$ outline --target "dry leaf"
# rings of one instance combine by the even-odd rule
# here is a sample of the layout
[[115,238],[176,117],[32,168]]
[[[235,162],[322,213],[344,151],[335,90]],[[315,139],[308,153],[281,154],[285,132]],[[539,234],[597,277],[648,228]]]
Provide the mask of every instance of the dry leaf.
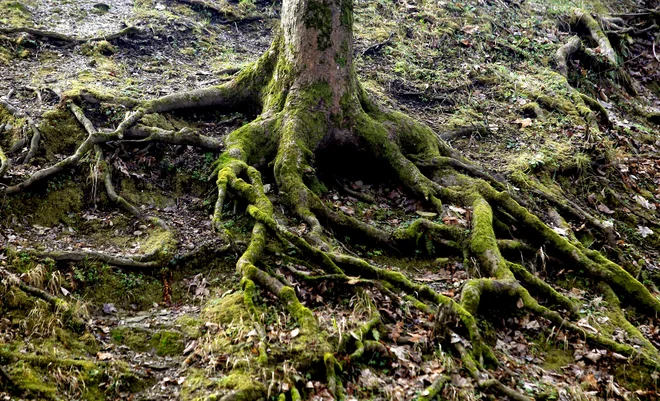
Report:
[[597,208],[600,212],[607,214],[614,214],[615,212],[610,209],[605,205],[601,203],[601,204],[598,205]]
[[521,129],[528,127],[532,125],[532,119],[530,118],[526,118],[522,119],[518,119],[514,121],[516,123],[521,125]]
[[638,226],[637,228],[637,232],[644,238],[654,233],[649,227],[643,226]]
[[97,355],[98,360],[102,361],[111,360],[113,359],[113,355],[111,353],[107,352],[98,352]]
[[403,326],[403,321],[399,321],[394,328],[391,333],[391,336],[392,340],[396,342],[396,341],[400,336],[402,332]]

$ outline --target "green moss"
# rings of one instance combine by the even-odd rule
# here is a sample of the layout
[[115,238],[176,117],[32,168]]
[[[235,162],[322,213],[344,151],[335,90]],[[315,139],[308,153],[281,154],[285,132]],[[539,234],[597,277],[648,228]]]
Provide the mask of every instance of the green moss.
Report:
[[170,261],[172,254],[177,248],[177,241],[172,231],[160,228],[156,228],[150,232],[149,236],[144,243],[141,244],[141,249],[146,255],[155,251],[157,252],[157,258],[163,262],[163,264]]
[[147,352],[150,348],[150,343],[149,338],[150,334],[147,330],[124,326],[119,326],[111,330],[110,336],[115,343],[127,346],[134,351],[139,352]]
[[11,27],[25,26],[31,24],[31,19],[32,15],[28,6],[29,5],[33,5],[33,1],[22,1],[2,0],[0,3],[0,21],[3,25],[7,25]]
[[500,253],[493,228],[493,216],[491,206],[482,198],[479,197],[473,201],[473,223],[470,241],[470,250],[477,258],[482,268],[488,269],[490,275],[499,279],[513,279],[513,275],[506,266],[506,262]]
[[47,182],[49,186],[36,189],[32,192],[24,192],[6,200],[4,209],[0,209],[0,214],[7,217],[20,215],[26,217],[31,224],[48,227],[63,223],[70,225],[74,223],[76,214],[82,210],[84,203],[84,187],[77,183],[60,176]]
[[641,390],[653,390],[658,391],[659,388],[657,380],[657,372],[651,371],[647,368],[631,364],[623,363],[617,365],[614,370],[614,378],[616,382],[621,384],[625,388],[632,391]]
[[117,51],[116,47],[107,41],[103,40],[104,41],[87,42],[81,46],[81,51],[84,55],[89,56],[109,56],[113,55]]
[[82,209],[83,203],[83,192],[80,186],[72,182],[67,182],[63,188],[58,190],[49,192],[43,200],[41,204],[37,209],[34,220],[36,224],[49,227],[57,224],[62,221],[63,222],[69,221],[69,214],[78,212]]
[[568,365],[574,363],[574,359],[572,355],[568,352],[562,349],[558,348],[550,348],[545,355],[545,359],[543,364],[543,368],[561,374],[563,373],[563,368]]
[[147,114],[142,118],[142,122],[144,125],[151,126],[167,130],[174,130],[175,128],[171,121],[167,117],[162,114],[156,113],[151,114]]
[[55,394],[56,396],[57,389],[55,385],[45,380],[43,374],[34,371],[28,363],[24,361],[19,361],[8,368],[8,373],[17,386],[22,390],[38,397],[42,397],[46,399],[56,399]]
[[203,323],[201,320],[188,315],[182,315],[174,322],[180,326],[181,331],[188,337],[193,338],[197,338],[201,336],[201,328],[203,327]]
[[159,190],[149,183],[140,182],[139,184],[144,188],[138,189],[136,186],[136,182],[130,178],[123,178],[121,182],[121,196],[125,198],[128,202],[134,205],[148,205],[163,208],[175,204],[175,200],[162,195]]
[[167,330],[160,330],[152,334],[148,331],[142,328],[123,326],[119,326],[111,330],[110,335],[113,341],[118,344],[127,346],[134,351],[139,352],[145,352],[149,351],[153,352],[159,356],[174,356],[182,353],[185,346],[183,334],[175,331]]
[[251,321],[251,316],[244,302],[244,297],[242,291],[238,291],[227,295],[221,298],[212,298],[205,307],[202,312],[202,319],[223,325],[231,324],[234,321]]
[[5,147],[5,150],[9,148],[22,137],[22,128],[24,124],[24,120],[15,118],[3,105],[0,105],[0,125],[4,125],[4,129],[0,138],[0,146]]
[[305,21],[305,26],[309,29],[317,29],[317,45],[319,50],[322,51],[328,48],[331,44],[332,22],[332,12],[330,4],[327,4],[320,0],[311,0],[307,2],[307,8],[304,21]]
[[158,356],[172,356],[179,355],[183,352],[185,345],[184,339],[181,333],[173,331],[162,330],[155,333],[150,339],[149,343]]
[[216,389],[218,385],[217,383],[217,379],[208,377],[208,375],[205,370],[192,368],[188,370],[188,375],[182,385],[181,394],[183,400],[208,400],[203,396]]
[[137,273],[126,273],[122,271],[115,271],[109,266],[90,263],[79,269],[79,277],[86,279],[81,295],[91,302],[96,304],[109,303],[114,303],[118,305],[128,307],[131,303],[141,308],[148,307],[162,300],[162,283],[157,279]]
[[224,377],[218,382],[218,387],[226,389],[236,391],[237,393],[236,401],[247,401],[259,399],[266,394],[266,389],[264,385],[251,377],[248,373],[239,371],[233,371],[232,373]]
[[42,116],[42,120],[38,127],[42,135],[43,147],[49,160],[53,160],[55,155],[70,154],[74,152],[76,148],[87,136],[83,128],[70,111],[63,107],[45,112]]

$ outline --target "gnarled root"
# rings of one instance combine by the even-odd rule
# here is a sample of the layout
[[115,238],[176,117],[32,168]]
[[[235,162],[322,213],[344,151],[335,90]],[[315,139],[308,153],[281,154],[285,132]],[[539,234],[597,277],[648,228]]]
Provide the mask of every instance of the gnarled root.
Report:
[[46,39],[63,42],[80,44],[82,43],[106,40],[110,41],[121,37],[142,34],[142,30],[134,26],[129,26],[113,34],[86,38],[80,38],[71,36],[56,32],[28,27],[0,27],[0,33],[8,34],[19,33],[25,33]]
[[[212,223],[217,232],[223,233],[223,208],[230,193],[247,203],[246,213],[254,220],[248,244],[236,262],[236,271],[241,277],[245,303],[255,323],[255,330],[262,341],[257,351],[259,366],[268,366],[270,358],[264,345],[266,336],[255,301],[258,287],[276,297],[301,331],[291,344],[291,351],[299,355],[298,367],[321,366],[328,389],[340,399],[342,360],[353,362],[370,353],[388,357],[387,346],[377,341],[384,317],[375,312],[347,339],[336,340],[323,331],[311,308],[300,302],[293,281],[263,266],[268,241],[277,241],[301,253],[310,272],[289,268],[300,281],[331,280],[351,284],[350,290],[360,294],[367,285],[397,300],[406,299],[424,313],[437,312],[436,340],[445,342],[447,333],[468,340],[471,350],[456,341],[454,345],[466,370],[479,386],[520,401],[530,400],[489,375],[485,367],[498,363],[494,353],[483,341],[476,320],[485,307],[483,299],[494,298],[501,304],[517,305],[590,342],[628,356],[639,356],[644,364],[657,367],[657,350],[647,343],[642,350],[587,331],[533,298],[530,291],[553,307],[575,314],[576,304],[520,265],[507,261],[500,251],[507,246],[537,250],[543,246],[553,257],[585,271],[589,279],[601,282],[617,321],[634,337],[642,336],[620,311],[618,295],[645,312],[660,313],[660,303],[645,287],[623,269],[598,253],[558,234],[509,195],[498,182],[460,156],[427,127],[402,114],[389,111],[369,100],[365,93],[347,97],[346,104],[331,112],[331,99],[324,99],[324,86],[285,85],[284,66],[279,64],[281,47],[278,40],[260,61],[242,71],[227,84],[147,101],[119,100],[135,107],[113,132],[97,132],[79,107],[69,102],[69,107],[89,134],[73,155],[51,167],[41,170],[24,182],[8,188],[6,193],[16,192],[73,165],[94,148],[103,162],[101,144],[111,141],[137,140],[187,144],[218,150],[221,142],[189,132],[175,132],[137,125],[145,114],[188,108],[211,106],[231,108],[251,100],[263,109],[260,117],[229,134],[215,166],[217,197]],[[328,207],[313,189],[319,187],[315,159],[318,151],[330,142],[342,140],[366,152],[387,167],[404,187],[442,214],[444,201],[469,209],[470,231],[420,218],[409,226],[388,232]],[[474,261],[474,277],[466,282],[457,300],[411,280],[405,275],[359,257],[340,253],[322,224],[361,233],[364,238],[403,253],[414,249],[418,238],[425,236],[444,250],[464,256],[466,262]],[[255,166],[271,166],[282,201],[310,229],[305,237],[289,230],[274,210],[273,204],[265,193],[261,173]],[[494,226],[501,215],[516,223],[524,239],[497,238]],[[103,169],[108,196],[131,214],[145,218],[113,189],[110,167]],[[574,205],[564,208],[558,210],[586,220],[598,227],[599,222]],[[151,263],[155,261],[109,259],[107,255],[67,254],[61,258],[96,257],[119,263]],[[441,390],[445,379],[441,375],[420,399],[431,398]],[[236,391],[226,396],[230,399],[242,396]],[[299,390],[294,388],[290,393],[294,399]]]

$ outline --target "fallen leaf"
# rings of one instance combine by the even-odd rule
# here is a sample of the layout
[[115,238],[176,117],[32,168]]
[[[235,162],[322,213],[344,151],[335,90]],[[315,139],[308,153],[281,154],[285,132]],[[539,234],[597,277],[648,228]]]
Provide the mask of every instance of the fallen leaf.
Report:
[[479,26],[477,25],[465,25],[462,30],[467,34],[471,34],[476,33],[479,31]]
[[643,226],[638,226],[637,228],[637,232],[644,238],[654,233],[649,227]]
[[101,361],[111,360],[113,359],[113,355],[111,353],[107,352],[98,352],[97,355],[98,360]]
[[594,363],[597,363],[600,359],[602,355],[599,353],[594,351],[590,351],[592,352],[587,353],[584,357]]
[[403,326],[403,321],[399,321],[394,328],[391,333],[391,336],[392,340],[396,342],[396,341],[400,336],[402,332]]
[[407,361],[407,348],[403,346],[392,346],[391,345],[390,350],[398,359],[405,361]]
[[607,214],[614,214],[615,212],[610,209],[605,205],[601,203],[601,204],[598,205],[597,208],[600,212]]
[[532,125],[532,119],[530,118],[526,118],[522,119],[518,119],[513,122],[521,125],[521,129],[528,127]]
[[650,203],[650,202],[640,195],[636,195],[634,198],[637,203],[647,209],[651,210],[655,210],[656,208],[656,206],[655,205]]

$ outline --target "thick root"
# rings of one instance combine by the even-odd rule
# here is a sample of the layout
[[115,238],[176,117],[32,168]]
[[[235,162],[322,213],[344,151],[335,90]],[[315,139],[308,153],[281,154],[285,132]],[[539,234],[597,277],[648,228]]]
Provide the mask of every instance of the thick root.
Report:
[[91,261],[99,261],[107,263],[114,266],[144,270],[153,270],[161,266],[161,262],[154,260],[162,250],[156,250],[149,254],[141,255],[111,255],[106,253],[93,251],[55,251],[43,252],[26,250],[27,252],[41,258],[49,258],[58,261],[68,261],[72,262]]
[[573,36],[562,46],[556,51],[555,58],[556,67],[560,74],[564,76],[564,77],[568,77],[568,61],[571,56],[581,50],[582,50],[582,43],[581,39],[577,36]]
[[573,244],[550,228],[536,216],[530,213],[506,194],[495,190],[484,182],[479,188],[480,192],[489,203],[502,208],[526,227],[531,232],[536,234],[537,240],[546,241],[563,259],[571,261],[581,267],[592,277],[604,281],[609,284],[621,294],[626,296],[630,301],[646,309],[656,312],[660,312],[660,302],[649,292],[647,288],[621,267],[604,258],[596,262],[587,256],[580,245]]
[[8,34],[19,33],[26,33],[35,36],[51,40],[63,42],[80,44],[82,43],[106,40],[108,41],[116,39],[121,37],[135,35],[139,35],[144,33],[142,30],[134,26],[129,26],[113,34],[95,37],[85,38],[79,38],[55,32],[28,27],[0,27],[0,33]]
[[29,150],[23,162],[24,164],[28,164],[36,154],[38,149],[41,138],[41,133],[33,122],[32,122],[30,118],[28,123],[33,133],[30,143]]
[[158,142],[179,145],[186,145],[214,151],[220,151],[224,147],[223,142],[219,139],[202,135],[199,132],[184,128],[178,131],[165,130],[160,128],[139,125],[130,129],[130,134],[142,138],[134,140],[126,140],[125,143],[139,143]]

